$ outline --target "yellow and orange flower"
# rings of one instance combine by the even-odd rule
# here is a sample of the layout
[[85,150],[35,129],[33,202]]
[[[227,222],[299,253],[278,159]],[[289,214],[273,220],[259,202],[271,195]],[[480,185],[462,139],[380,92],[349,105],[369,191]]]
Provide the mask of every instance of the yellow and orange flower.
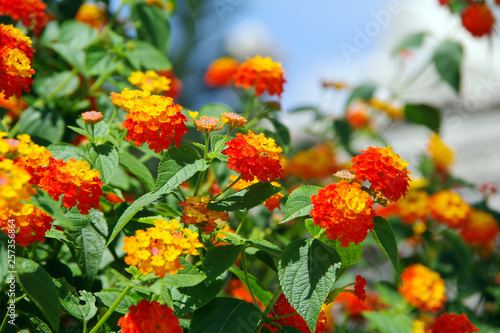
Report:
[[221,120],[223,124],[227,124],[232,128],[238,128],[243,126],[247,121],[245,118],[235,113],[224,113],[222,114],[221,115]]
[[[264,206],[272,213],[277,207],[281,211],[280,203],[281,205],[281,200],[284,196],[284,193],[279,192],[268,199],[264,202]],[[241,191],[241,190],[259,182],[258,178],[254,178],[254,180],[250,182],[241,179],[231,187],[236,191]],[[231,174],[229,177],[231,183],[235,181],[237,177]],[[272,186],[279,187],[282,185],[276,182],[271,182]]]
[[226,143],[228,147],[221,152],[229,157],[227,166],[233,170],[242,175],[242,179],[248,181],[253,181],[256,177],[260,182],[272,181],[281,176],[283,172],[281,164],[283,160],[281,156],[282,148],[277,146],[275,142],[272,138],[266,138],[264,134],[257,135],[250,131],[245,135],[238,133],[237,137]]
[[432,194],[429,198],[429,210],[431,217],[442,223],[447,225],[452,228],[460,228],[464,226],[472,208],[460,197],[460,195],[450,190],[444,190]]
[[325,228],[327,237],[331,239],[339,239],[341,245],[345,247],[349,246],[349,242],[360,243],[366,238],[368,231],[374,228],[373,219],[375,215],[373,208],[374,201],[369,194],[361,189],[361,185],[357,183],[351,183],[344,181],[338,183],[327,185],[324,189],[320,189],[316,195],[311,196],[311,200],[313,207],[310,214],[315,225]]
[[350,292],[342,292],[335,298],[334,303],[341,304],[345,312],[354,317],[360,317],[363,312],[371,312],[374,310],[374,306],[377,308],[381,306],[376,295],[371,293],[367,294],[367,298],[363,301],[361,300]]
[[[309,180],[320,180],[327,177],[331,177],[334,173],[340,169],[337,159],[334,152],[335,147],[332,142],[317,143],[314,147],[301,151],[294,155],[289,162],[287,168],[289,173],[306,181]],[[314,164],[310,162],[314,160]]]
[[156,71],[149,70],[145,72],[139,71],[133,71],[128,78],[128,80],[131,84],[144,91],[148,91],[154,93],[162,93],[169,90],[170,86],[171,80],[165,76],[159,75]]
[[103,115],[101,112],[95,111],[88,111],[81,114],[82,118],[86,124],[95,124],[101,121],[103,117]]
[[233,58],[227,57],[223,57],[216,60],[210,64],[204,76],[204,80],[207,86],[214,87],[226,87],[231,85],[234,81],[234,76],[238,70],[239,66],[239,62]]
[[19,98],[14,95],[6,99],[3,93],[4,92],[0,92],[0,108],[3,108],[8,110],[6,117],[9,117],[15,120],[19,119],[19,118],[21,114],[27,107],[27,105],[25,101],[21,98]]
[[283,91],[283,85],[286,81],[284,78],[284,73],[280,63],[272,61],[272,59],[268,57],[263,58],[257,55],[256,57],[249,59],[240,66],[235,74],[235,85],[247,89],[254,87],[256,96],[260,96],[266,91],[271,95],[277,95],[280,97]]
[[75,21],[81,22],[90,26],[97,30],[101,30],[107,23],[106,13],[106,6],[102,3],[83,3],[78,10],[75,17]]
[[22,31],[10,25],[0,24],[0,92],[3,92],[3,97],[8,98],[14,95],[20,97],[23,89],[27,92],[31,91],[29,86],[33,83],[32,76],[35,72],[32,66],[34,51],[31,46],[32,42],[30,38],[25,36]]
[[21,20],[22,23],[26,28],[31,29],[36,33],[41,31],[49,21],[49,15],[45,12],[47,5],[43,1],[39,0],[2,0],[0,3],[0,16],[9,16],[16,21]]
[[429,328],[431,332],[447,333],[460,332],[466,333],[479,332],[479,329],[472,324],[465,313],[463,313],[460,315],[454,314],[450,314],[443,312]]
[[491,253],[494,249],[499,233],[499,225],[493,215],[481,210],[472,209],[464,226],[460,231],[460,235],[468,245],[483,250],[485,254]]
[[142,333],[146,332],[151,333],[182,333],[183,331],[180,326],[178,318],[174,314],[172,309],[155,301],[151,302],[143,299],[136,305],[129,306],[129,311],[122,317],[118,320],[118,324],[121,328],[121,333]]
[[229,218],[228,212],[221,212],[208,210],[207,206],[210,201],[210,196],[203,196],[201,197],[187,197],[185,201],[179,203],[179,206],[183,207],[181,222],[184,223],[196,225],[199,229],[205,233],[210,233],[218,227],[221,223],[226,222]]
[[351,126],[355,130],[368,127],[370,124],[370,117],[368,113],[367,107],[365,103],[355,103],[350,105],[346,112],[345,117],[346,120]]
[[179,221],[174,219],[170,221],[160,220],[154,220],[154,227],[151,227],[146,230],[137,230],[135,236],[125,237],[123,249],[127,254],[125,258],[125,263],[129,265],[136,266],[142,274],[147,274],[154,271],[154,274],[162,278],[167,274],[176,274],[178,270],[183,269],[178,257],[184,254],[196,255],[200,254],[197,249],[203,246],[198,239],[198,233],[192,231],[187,228],[181,228]]
[[159,152],[170,147],[173,141],[177,147],[179,146],[183,135],[187,134],[188,130],[185,123],[189,120],[181,113],[182,106],[174,103],[172,98],[158,95],[152,95],[148,92],[126,89],[120,94],[112,93],[111,98],[113,103],[121,107],[129,113],[125,116],[126,119],[122,125],[128,130],[126,140],[139,147],[144,143],[148,143],[150,149]]
[[203,116],[196,120],[196,116],[198,115],[198,112],[194,111],[189,111],[189,114],[198,130],[198,131],[203,132],[209,133],[220,129],[223,127],[223,123],[219,126],[218,127],[219,119],[214,117]]
[[405,268],[401,274],[402,284],[399,288],[399,292],[403,297],[407,301],[413,306],[417,308],[421,311],[429,311],[435,313],[442,309],[447,299],[445,292],[445,288],[444,281],[439,274],[420,264],[415,264],[406,268]]
[[398,120],[402,119],[404,115],[403,112],[402,108],[393,103],[387,102],[376,98],[372,98],[368,103],[373,109],[381,111],[389,116],[393,119]]
[[454,152],[446,145],[444,143],[438,133],[432,133],[428,146],[428,152],[437,169],[442,170],[448,170],[451,165],[453,164],[454,160]]
[[409,164],[398,155],[393,152],[390,146],[386,148],[369,147],[359,155],[351,159],[353,166],[348,170],[356,174],[357,181],[368,181],[372,184],[370,189],[381,192],[384,196],[393,201],[397,201],[401,196],[405,196],[408,191],[410,180],[409,175],[410,173],[407,168]]
[[428,200],[429,196],[426,191],[420,190],[412,190],[408,192],[406,197],[400,200],[394,204],[395,211],[395,215],[400,216],[403,223],[408,224],[414,223],[417,221],[421,221],[426,222],[427,218],[428,208]]

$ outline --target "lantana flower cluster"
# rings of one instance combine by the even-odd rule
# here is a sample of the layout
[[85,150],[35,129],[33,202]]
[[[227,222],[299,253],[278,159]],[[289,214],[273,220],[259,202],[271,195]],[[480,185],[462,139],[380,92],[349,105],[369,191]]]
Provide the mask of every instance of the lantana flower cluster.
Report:
[[128,80],[131,84],[144,91],[149,91],[153,93],[161,93],[169,90],[170,86],[171,80],[164,76],[159,75],[156,71],[149,70],[145,72],[139,71],[133,71],[128,78]]
[[187,197],[185,201],[179,203],[179,206],[183,207],[181,222],[184,223],[196,225],[199,229],[205,233],[210,233],[229,219],[228,213],[208,210],[207,206],[211,199],[209,196],[204,196],[200,197]]
[[[305,181],[314,180],[320,180],[330,176],[340,169],[338,161],[334,151],[335,148],[333,143],[326,142],[328,143],[319,143],[314,146],[313,147],[299,152],[292,157],[287,165],[287,170],[290,174],[300,178]],[[310,162],[314,160],[314,164]]]
[[142,333],[146,332],[151,333],[182,333],[182,329],[179,324],[179,320],[174,314],[172,309],[155,301],[150,302],[150,301],[143,299],[136,305],[130,306],[129,311],[122,317],[118,320],[118,324],[121,328],[121,333]]
[[49,17],[45,10],[47,9],[47,5],[41,0],[2,0],[0,3],[0,16],[10,16],[13,20],[17,21],[21,20],[22,24],[29,29],[33,29],[34,33],[39,33],[49,21]]

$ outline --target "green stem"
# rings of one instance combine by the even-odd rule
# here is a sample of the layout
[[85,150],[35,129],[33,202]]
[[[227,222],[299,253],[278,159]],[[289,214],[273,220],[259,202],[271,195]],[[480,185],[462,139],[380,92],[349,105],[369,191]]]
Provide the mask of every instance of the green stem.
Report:
[[319,233],[315,236],[314,235],[313,239],[318,239],[324,235],[326,231],[326,229],[324,228],[322,228]]
[[91,333],[96,333],[102,325],[104,325],[106,321],[111,315],[123,299],[128,293],[132,288],[132,286],[128,285],[122,292],[119,296],[111,306],[106,312],[104,315],[94,327],[90,332]]
[[[8,321],[7,320],[9,311],[7,310],[5,314],[4,318],[0,327],[0,333],[4,332],[6,326]],[[7,303],[7,305],[10,304],[11,300],[14,296],[12,294]]]
[[230,128],[226,134],[224,138],[218,146],[212,153],[214,154],[217,153],[222,146],[226,141],[230,134],[233,129],[233,127],[230,127]]
[[241,253],[242,261],[243,265],[243,269],[245,278],[245,282],[253,300],[254,304],[258,307],[259,307],[258,303],[253,293],[249,282],[247,266],[245,251],[243,250]]
[[29,255],[30,260],[35,260],[36,252],[38,244],[38,241],[35,241],[31,247],[31,249]]
[[100,76],[99,77],[89,89],[89,92],[92,93],[99,89],[106,81],[111,75],[112,73],[112,71],[108,71]]
[[246,220],[247,215],[249,211],[248,209],[247,209],[244,214],[235,232],[236,235],[238,235],[243,225]]
[[108,126],[112,126],[111,125],[113,121],[116,116],[118,110],[118,106],[115,105],[114,108],[114,110],[109,120],[108,121]]
[[221,190],[221,192],[216,195],[212,198],[212,202],[214,200],[227,191],[243,177],[241,175],[233,181],[230,185],[225,188]]
[[199,176],[197,182],[193,196],[195,196],[195,198],[198,194],[198,192],[204,177],[206,172],[206,170],[204,171],[202,171]]
[[180,186],[177,186],[178,190],[181,195],[183,199],[183,201],[186,201],[186,197],[182,190]]
[[268,304],[265,309],[263,313],[263,315],[254,333],[258,333],[264,323],[265,317],[266,319],[268,315],[271,311],[274,305],[278,299],[282,292],[282,289],[280,285],[276,290]]
[[46,100],[51,100],[66,87],[73,78],[78,72],[79,71],[75,68],[73,68],[69,75],[62,81],[46,96]]

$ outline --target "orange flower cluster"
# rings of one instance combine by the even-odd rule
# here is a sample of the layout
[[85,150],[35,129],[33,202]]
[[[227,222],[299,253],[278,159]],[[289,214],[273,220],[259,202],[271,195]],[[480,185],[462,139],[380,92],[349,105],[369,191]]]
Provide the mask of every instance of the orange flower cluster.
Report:
[[27,105],[25,101],[21,98],[19,98],[14,95],[9,97],[10,98],[5,98],[5,97],[4,93],[0,91],[0,108],[3,108],[8,110],[7,114],[5,116],[15,120],[19,119],[19,118],[21,114],[27,107]]
[[494,216],[481,210],[472,209],[464,226],[460,233],[460,235],[468,245],[476,248],[483,249],[485,254],[493,252],[495,248],[495,244],[499,234],[499,226]]
[[221,115],[221,120],[223,124],[227,124],[232,128],[238,128],[243,126],[247,121],[245,118],[235,113],[224,113],[222,114]]
[[232,58],[228,57],[224,57],[218,59],[211,63],[205,74],[204,79],[207,86],[214,87],[226,87],[231,85],[234,81],[234,76],[238,70],[239,66],[238,61]]
[[[232,297],[246,301],[250,303],[253,303],[253,299],[251,294],[249,290],[244,283],[240,280],[236,278],[232,278],[229,282],[225,289],[226,294]],[[265,308],[265,307],[258,299],[257,302],[262,312]]]
[[185,122],[188,120],[181,112],[182,108],[180,105],[173,103],[172,98],[158,95],[152,95],[147,91],[142,91],[125,89],[121,94],[112,93],[111,98],[113,103],[121,107],[128,112],[126,119],[123,124],[124,128],[128,129],[127,141],[132,141],[134,145],[140,146],[144,143],[148,143],[150,149],[159,152],[170,147],[173,141],[179,147],[183,136],[188,132]]
[[445,292],[445,288],[444,281],[439,274],[420,264],[415,264],[404,269],[401,275],[402,285],[399,289],[399,293],[402,294],[403,298],[413,306],[418,308],[421,311],[437,312],[442,309],[447,299]]
[[183,207],[181,222],[184,223],[196,225],[199,229],[205,233],[210,233],[218,227],[222,223],[228,220],[229,216],[227,212],[221,212],[208,210],[207,206],[211,199],[209,196],[204,196],[200,197],[187,197],[185,201],[179,203],[179,206]]
[[95,111],[90,111],[82,113],[82,118],[86,124],[95,124],[101,121],[103,117],[103,115],[101,112]]
[[198,112],[194,111],[189,111],[189,114],[198,130],[198,131],[203,132],[209,133],[220,129],[224,126],[222,125],[218,126],[219,119],[214,117],[203,116],[196,120],[196,116],[198,115]]
[[179,320],[174,314],[172,309],[155,301],[151,302],[143,299],[136,305],[129,306],[129,311],[122,317],[118,320],[118,324],[121,328],[121,333],[182,333],[183,331],[179,324]]
[[106,8],[103,3],[83,3],[78,10],[75,17],[75,21],[81,22],[90,26],[97,30],[101,30],[107,23],[106,13],[105,15]]
[[444,311],[441,316],[437,317],[435,322],[430,326],[430,331],[434,333],[454,333],[458,332],[463,333],[479,332],[479,329],[472,324],[465,313],[460,314],[462,315],[453,314],[449,314]]
[[242,175],[242,179],[248,181],[253,181],[256,177],[260,182],[272,181],[282,175],[283,171],[281,164],[283,159],[280,155],[282,148],[277,146],[272,138],[266,138],[263,133],[257,135],[250,131],[245,136],[238,132],[237,137],[226,143],[227,147],[221,153],[228,156],[228,167]]
[[47,13],[45,13],[47,6],[43,1],[39,0],[2,0],[0,3],[0,16],[9,16],[16,21],[21,20],[22,24],[29,29],[33,29],[36,34],[41,31],[49,21],[49,17]]
[[180,255],[184,254],[199,255],[198,249],[203,246],[198,240],[198,233],[192,231],[186,228],[181,228],[179,221],[174,219],[170,221],[160,220],[154,220],[154,227],[150,227],[146,231],[142,230],[137,230],[135,236],[125,237],[123,249],[128,254],[125,258],[125,263],[129,265],[137,266],[142,274],[148,274],[154,271],[155,275],[162,278],[167,274],[175,274],[183,267],[178,259]]
[[370,125],[370,117],[367,111],[366,104],[362,103],[355,103],[350,105],[346,112],[345,117],[347,121],[353,129],[359,129],[367,127]]
[[[317,143],[314,147],[299,152],[292,157],[287,168],[290,173],[306,181],[313,179],[319,180],[330,176],[340,169],[334,152],[335,146],[330,142],[325,143]],[[314,164],[310,162],[314,160]]]
[[400,200],[396,203],[391,206],[391,214],[397,215],[401,217],[401,221],[406,224],[410,224],[414,223],[418,221],[426,222],[427,220],[429,196],[426,191],[420,190],[412,190],[408,192],[405,198]]
[[428,146],[428,152],[437,169],[446,171],[453,164],[454,160],[454,152],[447,146],[446,146],[437,133],[432,133]]
[[367,293],[365,300],[361,300],[350,292],[342,292],[335,298],[334,302],[342,305],[345,311],[351,316],[355,317],[359,317],[362,313],[364,311],[370,312],[385,307],[379,300],[377,295],[373,293]]
[[[32,76],[35,72],[32,66],[34,51],[31,46],[32,42],[30,38],[25,36],[22,31],[10,25],[0,24],[0,92],[3,92],[4,98],[8,98],[14,95],[21,96],[23,88],[26,92],[30,92],[30,85],[33,83]],[[2,7],[5,3],[0,4],[0,15]]]
[[284,73],[280,63],[272,61],[272,59],[268,57],[263,58],[257,55],[256,57],[249,59],[239,66],[238,70],[234,75],[236,81],[234,85],[247,89],[251,87],[255,87],[255,93],[258,97],[266,91],[271,95],[277,95],[280,97],[283,90],[283,84],[287,81],[283,78]]
[[[271,322],[278,324],[282,326],[290,326],[294,327],[300,331],[305,333],[309,333],[311,332],[307,324],[303,318],[298,314],[296,314],[296,310],[291,306],[283,292],[279,297],[270,313],[268,317],[286,316],[281,318],[275,319]],[[326,332],[324,327],[326,320],[324,312],[325,305],[323,305],[319,316],[315,333]],[[280,329],[276,326],[267,325],[264,325],[274,333]]]
[[[283,193],[279,192],[268,199],[264,202],[264,206],[272,213],[277,207],[281,211],[280,203],[281,205],[281,200],[284,196]],[[231,187],[236,191],[240,191],[260,181],[255,177],[254,180],[250,182],[241,179],[235,184]],[[229,178],[231,182],[235,181],[237,177],[233,175],[230,175]],[[271,182],[272,186],[280,187],[281,185],[276,182]]]
[[131,84],[144,91],[149,91],[153,93],[161,93],[169,90],[170,86],[171,80],[165,76],[160,75],[154,71],[150,70],[145,72],[139,71],[133,71],[128,78],[128,80]]
[[496,20],[492,12],[487,5],[478,3],[472,3],[462,12],[462,23],[465,28],[475,37],[481,37],[485,35],[491,35]]
[[315,225],[325,228],[327,237],[331,239],[339,239],[343,247],[349,246],[349,242],[360,243],[366,238],[368,231],[374,228],[373,219],[375,215],[373,208],[374,201],[369,194],[361,189],[361,185],[357,183],[351,183],[344,181],[340,181],[339,183],[327,185],[324,189],[320,189],[316,195],[311,196],[311,200],[313,207],[310,213]]
[[404,161],[401,157],[393,152],[390,146],[386,148],[369,147],[359,155],[351,159],[353,166],[348,170],[356,174],[357,181],[364,181],[368,180],[371,184],[371,189],[377,191],[381,192],[384,196],[393,201],[397,201],[401,196],[405,196],[408,190],[410,180],[408,175],[412,173],[407,170],[408,162]]
[[432,194],[429,198],[429,209],[431,217],[437,220],[437,221],[445,224],[452,228],[460,228],[464,226],[466,222],[471,209],[469,205],[461,198],[459,194],[455,193],[450,190],[444,190]]

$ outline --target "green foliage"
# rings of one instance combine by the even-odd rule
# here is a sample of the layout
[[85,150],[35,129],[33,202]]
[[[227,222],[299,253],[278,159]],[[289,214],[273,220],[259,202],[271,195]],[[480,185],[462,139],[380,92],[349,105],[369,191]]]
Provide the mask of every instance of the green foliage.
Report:
[[407,120],[416,124],[424,125],[432,130],[432,131],[439,132],[441,124],[441,115],[439,111],[434,107],[428,105],[420,104],[406,104],[404,110],[405,116]]
[[441,78],[443,80],[449,84],[457,93],[460,91],[461,81],[461,70],[460,72],[463,56],[463,49],[462,45],[456,42],[446,41],[436,48],[433,58],[433,61],[437,71]]

